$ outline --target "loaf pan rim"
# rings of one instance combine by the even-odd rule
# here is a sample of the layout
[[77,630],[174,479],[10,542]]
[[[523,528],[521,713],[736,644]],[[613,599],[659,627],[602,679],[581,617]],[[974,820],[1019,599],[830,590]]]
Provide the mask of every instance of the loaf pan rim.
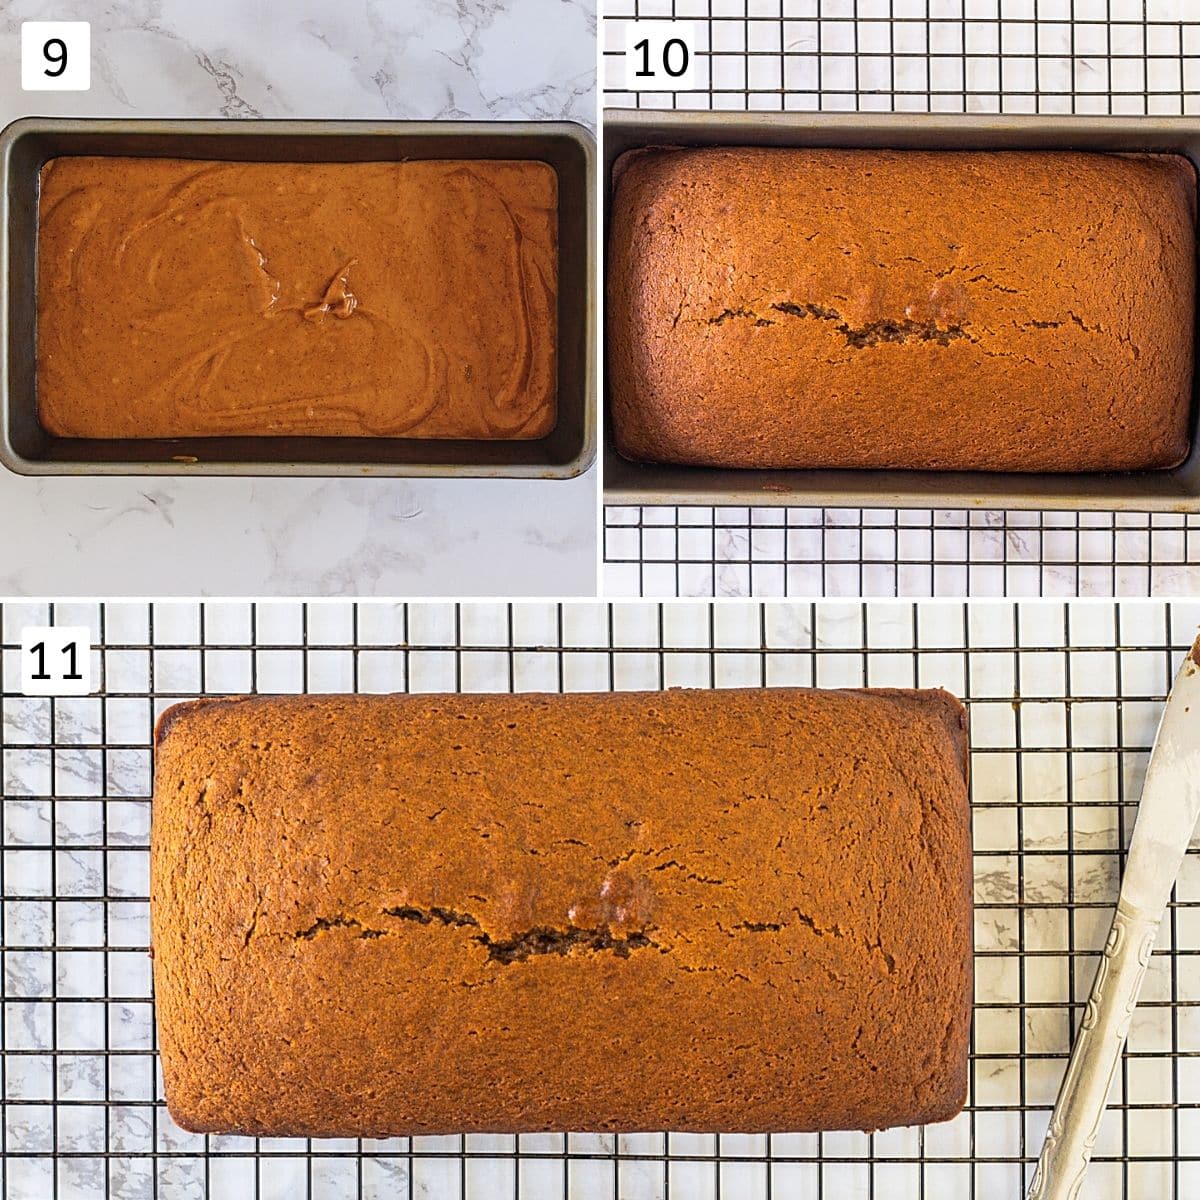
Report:
[[[22,476],[209,476],[391,478],[466,478],[570,479],[585,473],[595,462],[598,450],[596,375],[596,249],[595,245],[596,141],[592,131],[577,121],[298,120],[206,118],[94,118],[19,116],[0,131],[0,464]],[[572,309],[570,332],[559,329],[560,357],[566,336],[576,339],[575,368],[559,375],[559,430],[565,418],[570,432],[559,435],[559,450],[542,438],[526,442],[404,439],[409,461],[355,460],[349,442],[374,443],[381,439],[180,439],[178,444],[154,443],[162,457],[133,453],[151,446],[129,438],[120,443],[124,454],[111,453],[114,445],[41,436],[63,449],[52,457],[28,453],[16,444],[15,421],[36,422],[36,393],[31,387],[18,396],[12,346],[19,335],[33,354],[32,336],[18,329],[20,300],[13,286],[13,151],[24,137],[148,137],[181,139],[194,138],[288,138],[434,137],[466,140],[465,156],[472,141],[501,139],[512,142],[512,157],[547,161],[521,144],[535,138],[566,139],[578,154],[577,185],[585,200],[582,227],[574,241],[576,287],[563,293]],[[281,441],[297,442],[321,442],[310,457],[271,451]],[[228,441],[242,443],[226,460],[207,461],[203,452]],[[426,446],[441,451],[423,458],[417,452]],[[259,455],[242,451],[245,443],[257,444]],[[559,219],[565,204],[560,186]],[[167,451],[179,454],[184,461],[173,461]]]
[[[1037,473],[840,469],[765,470],[637,463],[617,454],[610,420],[606,370],[603,403],[603,493],[605,506],[886,508],[891,509],[1200,512],[1200,336],[1196,336],[1189,456],[1174,469],[1121,473]],[[1017,139],[1014,149],[1090,149],[1117,153],[1123,149],[1186,154],[1200,173],[1200,116],[1145,116],[923,113],[736,112],[607,108],[603,115],[603,181],[606,255],[613,165],[628,150],[651,146],[757,145],[818,147],[970,149],[969,144],[946,145],[948,138],[983,138],[981,149],[1000,149],[1008,139]],[[1111,145],[1122,138],[1138,141],[1135,147]],[[1042,137],[1057,139],[1057,144],[1042,144]]]

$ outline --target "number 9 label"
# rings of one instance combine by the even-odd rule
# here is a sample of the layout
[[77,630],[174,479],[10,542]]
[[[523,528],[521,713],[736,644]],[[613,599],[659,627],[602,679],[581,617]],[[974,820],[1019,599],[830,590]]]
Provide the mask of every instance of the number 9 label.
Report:
[[625,62],[626,90],[675,92],[689,90],[695,87],[695,22],[666,20],[641,20],[626,23]]
[[90,89],[90,23],[83,21],[26,21],[21,25],[21,69],[22,89],[26,91],[86,91]]

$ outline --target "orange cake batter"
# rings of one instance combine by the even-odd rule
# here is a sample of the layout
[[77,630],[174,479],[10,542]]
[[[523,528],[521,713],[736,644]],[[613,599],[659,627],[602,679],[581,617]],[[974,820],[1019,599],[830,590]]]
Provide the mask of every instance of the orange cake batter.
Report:
[[39,415],[44,428],[59,437],[158,438],[252,435],[370,436],[419,438],[528,439],[546,435],[556,420],[557,179],[551,166],[536,161],[442,160],[377,163],[242,163],[148,158],[66,157],[48,161],[41,173],[37,351]]

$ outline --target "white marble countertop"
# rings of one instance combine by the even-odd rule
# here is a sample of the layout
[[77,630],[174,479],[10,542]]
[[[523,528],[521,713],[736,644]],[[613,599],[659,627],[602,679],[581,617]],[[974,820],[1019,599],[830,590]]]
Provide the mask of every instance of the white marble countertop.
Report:
[[[18,0],[0,10],[0,126],[22,115],[161,117],[574,120],[595,127],[595,15],[592,0],[340,0],[335,6],[314,0],[245,4],[230,0],[120,0],[104,5],[83,0]],[[596,590],[596,469],[572,481],[99,478],[21,478],[0,468],[0,595],[578,595]],[[90,20],[93,83],[89,92],[24,92],[20,90],[19,37],[22,20]]]

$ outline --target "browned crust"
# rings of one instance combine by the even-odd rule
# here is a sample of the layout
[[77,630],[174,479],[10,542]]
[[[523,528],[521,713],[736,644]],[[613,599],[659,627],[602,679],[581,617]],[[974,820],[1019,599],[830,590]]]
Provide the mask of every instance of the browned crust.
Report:
[[571,695],[228,698],[177,705],[159,721],[152,842],[152,929],[159,1036],[168,1103],[179,1124],[197,1130],[319,1136],[579,1128],[734,1130],[861,1128],[943,1119],[960,1109],[965,1095],[971,1004],[971,861],[963,708],[945,691],[733,690]]
[[871,151],[710,148],[641,151],[623,158],[615,181],[609,244],[607,340],[611,409],[617,450],[632,460],[750,468],[833,467],[1075,472],[1169,469],[1189,452],[1195,305],[1196,169],[1183,156],[1026,152]]

